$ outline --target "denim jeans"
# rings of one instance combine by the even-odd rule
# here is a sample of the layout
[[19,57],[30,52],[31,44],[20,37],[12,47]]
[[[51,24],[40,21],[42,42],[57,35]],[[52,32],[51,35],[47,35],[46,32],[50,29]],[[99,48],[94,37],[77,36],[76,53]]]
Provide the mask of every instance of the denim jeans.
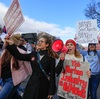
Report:
[[11,90],[7,98],[8,99],[22,99],[22,98],[18,92],[17,88],[18,89],[20,85],[19,83],[18,85],[14,86]]
[[7,99],[7,96],[10,92],[14,85],[13,84],[12,78],[7,78],[9,79],[4,80],[2,88],[0,92],[0,99]]
[[1,77],[0,80],[0,91],[3,85],[3,82]]
[[100,75],[91,75],[90,79],[89,80],[89,90],[91,98],[92,99],[97,99],[97,90],[99,85],[100,79],[99,77]]

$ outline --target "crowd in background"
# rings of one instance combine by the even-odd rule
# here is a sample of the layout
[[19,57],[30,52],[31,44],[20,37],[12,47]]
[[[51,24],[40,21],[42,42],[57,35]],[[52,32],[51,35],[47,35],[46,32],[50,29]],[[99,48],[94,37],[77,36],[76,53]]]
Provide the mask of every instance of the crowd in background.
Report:
[[[1,38],[0,41],[0,55],[1,53],[0,60],[0,99],[47,99],[66,99],[64,98],[59,96],[59,98],[56,93],[58,84],[55,82],[57,77],[59,77],[60,73],[64,70],[63,66],[64,60],[73,60],[71,59],[77,60],[81,62],[85,62],[86,61],[90,63],[90,69],[86,71],[89,81],[88,95],[87,99],[97,99],[97,90],[99,85],[100,79],[100,51],[96,51],[96,44],[92,43],[91,42],[88,46],[88,50],[83,50],[78,46],[80,45],[76,44],[75,40],[70,39],[66,41],[65,45],[68,49],[69,50],[65,53],[55,53],[52,49],[52,45],[53,41],[50,36],[46,35],[43,35],[37,38],[37,44],[30,44],[26,38],[22,37],[22,35],[18,33],[16,34],[12,34],[9,38],[9,35],[6,36],[4,41],[3,42]],[[56,98],[55,97],[56,94]]]

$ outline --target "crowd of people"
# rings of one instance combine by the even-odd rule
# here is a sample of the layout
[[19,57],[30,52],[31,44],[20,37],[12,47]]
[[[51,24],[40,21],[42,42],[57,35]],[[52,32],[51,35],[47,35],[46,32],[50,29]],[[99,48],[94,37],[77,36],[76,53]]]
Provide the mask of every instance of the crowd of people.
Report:
[[[66,53],[61,52],[59,53],[54,52],[52,49],[52,45],[53,41],[50,36],[46,35],[43,35],[39,37],[38,36],[37,43],[34,47],[24,38],[19,34],[12,34],[11,36],[7,35],[6,34],[5,39],[2,48],[2,52],[0,58],[0,99],[54,99],[54,95],[56,94],[57,96],[57,90],[56,77],[58,77],[64,70],[64,65],[63,65],[65,60],[74,60],[82,62],[88,62],[90,65],[90,69],[87,70],[86,73],[89,80],[88,86],[88,90],[87,99],[97,99],[97,90],[99,85],[100,79],[100,51],[97,51],[96,48],[96,44],[92,43],[89,43],[87,52],[86,50],[82,50],[76,42],[72,39],[68,39],[64,45],[65,45],[68,50]],[[66,98],[59,96],[58,95],[59,99],[66,99]],[[57,58],[59,61],[56,63]],[[20,91],[23,90],[21,95]],[[25,85],[23,86],[22,84],[24,83]]]

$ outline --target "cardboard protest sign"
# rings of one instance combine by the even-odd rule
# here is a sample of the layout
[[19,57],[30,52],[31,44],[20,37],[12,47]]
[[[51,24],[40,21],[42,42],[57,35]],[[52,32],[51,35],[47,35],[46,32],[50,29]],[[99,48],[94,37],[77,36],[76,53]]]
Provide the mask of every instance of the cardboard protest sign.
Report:
[[19,2],[17,1],[19,0],[13,0],[13,1],[5,16],[4,19],[5,24],[7,32],[7,33],[11,35],[16,29],[18,29],[19,26],[24,22],[24,18],[22,14],[22,13]]
[[89,70],[89,63],[87,62],[81,62],[74,60],[65,60],[64,65],[64,69],[60,75],[58,86],[58,88],[57,95],[58,95],[66,99],[87,99],[88,83],[88,79],[89,79],[86,73],[87,70]]
[[98,39],[97,38],[98,34],[97,29],[97,21],[95,18],[94,20],[90,20],[78,21],[77,24],[77,32],[76,33],[77,37],[76,42],[81,43],[79,44],[90,43],[98,43]]

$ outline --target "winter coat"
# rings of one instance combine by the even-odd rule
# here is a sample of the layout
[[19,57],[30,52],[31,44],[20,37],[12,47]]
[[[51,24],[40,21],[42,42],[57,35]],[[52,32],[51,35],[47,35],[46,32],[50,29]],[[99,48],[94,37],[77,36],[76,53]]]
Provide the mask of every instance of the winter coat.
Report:
[[[17,70],[13,69],[12,67],[13,59],[11,59],[11,66],[10,64],[11,68],[10,66],[11,70],[12,78],[14,86],[18,85],[19,84],[23,81],[29,76],[27,75],[31,75],[32,73],[32,71],[30,63],[27,61],[22,61],[18,60],[18,63],[20,68]],[[27,52],[17,47],[17,48],[21,53],[25,53]],[[1,70],[0,68],[0,74],[2,72],[2,68],[0,65]],[[1,56],[4,54],[5,50],[4,49]]]
[[[27,75],[31,75],[32,74],[32,70],[30,62],[26,61],[22,61],[18,60],[18,62],[20,69],[18,70],[14,70],[12,67],[12,61],[14,60],[11,60],[11,69],[13,82],[15,86],[22,82],[23,81],[29,76]],[[21,54],[22,53],[24,54],[27,52],[23,50],[17,47],[17,48]]]
[[48,56],[48,53],[46,53],[43,57],[40,62],[42,65],[42,66],[47,74],[50,75],[50,80],[47,79],[47,78],[41,70],[37,61],[37,52],[33,51],[32,53],[28,54],[23,54],[19,53],[19,52],[14,44],[13,45],[9,45],[6,47],[12,55],[16,58],[20,60],[29,61],[31,62],[32,69],[33,71],[31,76],[25,89],[25,93],[24,94],[23,99],[47,99],[47,96],[50,95],[54,95],[55,93],[56,86],[55,83],[55,59],[51,57]]

